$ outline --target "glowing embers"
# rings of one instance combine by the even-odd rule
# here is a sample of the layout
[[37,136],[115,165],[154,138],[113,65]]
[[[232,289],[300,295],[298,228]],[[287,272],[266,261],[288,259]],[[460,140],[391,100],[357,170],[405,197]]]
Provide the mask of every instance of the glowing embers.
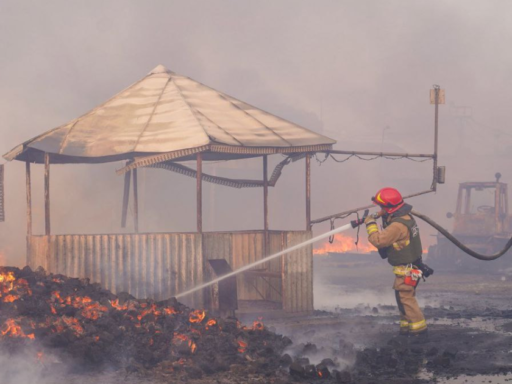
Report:
[[254,321],[253,324],[252,329],[255,330],[259,331],[264,330],[264,325],[262,321],[262,318],[258,318],[260,319]]
[[132,301],[128,301],[123,304],[120,304],[120,300],[119,299],[115,299],[115,300],[110,301],[111,306],[115,309],[121,311],[125,311],[136,310],[136,306],[134,302]]
[[2,284],[12,282],[16,280],[14,273],[15,272],[10,271],[8,272],[0,272],[0,284]]
[[108,312],[108,308],[91,299],[90,297],[86,296],[69,296],[63,299],[59,291],[54,291],[51,296],[54,303],[50,303],[52,314],[57,314],[57,309],[56,311],[55,305],[66,306],[71,306],[75,308],[80,310],[80,314],[84,317],[92,320],[96,320],[104,313]]
[[16,295],[9,294],[3,298],[3,302],[4,302],[8,303],[13,302],[19,299],[19,297],[20,296]]
[[7,319],[4,325],[0,331],[1,336],[5,336],[17,338],[22,338],[35,339],[35,335],[32,333],[26,334],[23,330],[20,324],[22,319]]
[[208,330],[216,325],[217,325],[217,321],[215,319],[211,319],[207,321],[205,325],[205,329]]
[[32,292],[26,279],[16,279],[14,272],[10,271],[7,272],[0,272],[0,301],[6,303],[10,303],[14,302],[19,299],[23,296],[27,295],[28,296],[32,296]]
[[167,315],[174,315],[179,313],[175,308],[171,307],[167,307],[163,309],[164,313]]
[[246,341],[239,339],[238,341],[237,339],[238,347],[238,352],[241,353],[245,353],[248,345]]
[[[80,367],[89,365],[100,368],[106,365],[120,367],[125,366],[128,356],[135,366],[153,367],[174,375],[168,382],[178,382],[183,373],[201,371],[205,374],[214,374],[222,367],[259,358],[275,362],[285,345],[282,337],[277,337],[263,327],[261,319],[244,327],[237,327],[235,318],[215,319],[202,309],[197,310],[191,309],[173,299],[158,301],[147,299],[137,299],[127,294],[117,296],[84,279],[70,278],[60,275],[45,274],[42,270],[33,272],[28,269],[22,271],[15,268],[0,268],[4,285],[16,287],[21,276],[29,282],[26,286],[34,291],[31,297],[23,296],[11,303],[1,302],[8,295],[16,295],[19,291],[11,291],[0,297],[0,346],[8,348],[29,345],[34,361],[39,350],[46,355],[37,359],[45,365],[52,360],[65,361]],[[25,283],[21,282],[18,287],[26,292]],[[9,275],[6,271],[14,271],[14,275]]]
[[194,354],[197,350],[197,344],[191,339],[186,335],[177,333],[174,333],[174,336],[172,340],[172,343],[177,349],[180,354],[185,354],[189,353]]
[[237,327],[242,330],[246,330],[261,331],[265,329],[263,322],[263,318],[262,317],[258,317],[258,320],[253,321],[252,327],[250,328],[241,324],[240,321],[237,321]]
[[191,312],[189,316],[189,321],[192,323],[201,323],[204,319],[206,315],[206,312],[203,310],[195,310]]

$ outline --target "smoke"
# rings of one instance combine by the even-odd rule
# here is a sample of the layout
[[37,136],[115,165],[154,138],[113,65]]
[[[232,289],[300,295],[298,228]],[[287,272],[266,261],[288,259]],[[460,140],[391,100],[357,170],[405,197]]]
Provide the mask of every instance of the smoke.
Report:
[[[55,1],[0,2],[0,72],[4,75],[0,84],[0,152],[4,153],[25,140],[64,123],[89,110],[138,79],[159,63],[254,105],[338,140],[337,149],[431,152],[433,145],[433,108],[429,103],[429,90],[435,82],[445,89],[447,104],[440,107],[440,165],[447,165],[447,184],[440,186],[437,194],[414,199],[415,208],[432,216],[443,225],[452,226],[443,214],[454,209],[458,182],[469,180],[492,180],[495,171],[500,171],[505,182],[512,180],[510,167],[512,140],[507,128],[510,118],[510,67],[512,56],[508,46],[512,33],[509,20],[512,4],[506,1],[480,2],[461,0],[449,2],[348,2],[283,0],[278,3],[236,0],[183,2],[175,1],[93,1],[74,3]],[[123,179],[113,173],[121,164],[85,166],[54,166],[51,171],[52,233],[119,233]],[[369,197],[382,186],[397,186],[406,194],[430,187],[432,162],[416,163],[405,160],[376,160],[369,162],[353,159],[341,165],[330,161],[313,168],[313,217],[319,217],[369,203]],[[194,179],[150,169],[140,172],[140,226],[142,231],[194,231],[195,222]],[[204,219],[206,230],[253,229],[262,227],[262,190],[237,190],[204,184]],[[25,264],[25,201],[23,164],[11,163],[6,165],[6,223],[0,223],[0,247],[9,264]],[[270,226],[275,229],[304,229],[304,162],[298,162],[287,167],[276,188],[270,190]],[[261,178],[261,160],[252,160],[229,164],[205,165],[205,172],[249,178]],[[43,232],[42,166],[33,166],[34,234]],[[431,241],[432,230],[422,226],[425,242]],[[328,230],[327,224],[314,227],[317,232]],[[280,161],[278,155],[271,160],[271,167]]]
[[51,356],[42,356],[38,357],[37,351],[30,348],[25,350],[14,352],[0,351],[0,372],[2,372],[2,384],[54,384],[62,382],[63,370],[58,361]]
[[149,383],[156,383],[149,377],[142,378],[127,372],[121,374],[117,371],[106,369],[99,372],[71,372],[68,365],[64,364],[58,357],[52,355],[46,350],[44,354],[38,353],[37,349],[27,347],[22,350],[14,351],[0,350],[0,360],[1,384],[83,384],[106,383],[112,384],[117,383],[133,384],[142,382]]

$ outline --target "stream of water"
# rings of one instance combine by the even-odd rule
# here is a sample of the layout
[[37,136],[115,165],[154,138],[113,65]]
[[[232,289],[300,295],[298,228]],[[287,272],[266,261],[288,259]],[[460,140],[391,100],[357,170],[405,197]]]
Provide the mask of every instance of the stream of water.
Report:
[[185,296],[205,288],[217,283],[223,280],[236,275],[268,261],[283,255],[289,253],[306,246],[312,244],[317,241],[331,236],[335,234],[340,233],[352,228],[352,226],[350,223],[343,226],[330,231],[315,237],[299,244],[293,246],[269,256],[242,267],[236,270],[215,279],[192,288],[186,291],[179,293],[174,297],[179,298]]

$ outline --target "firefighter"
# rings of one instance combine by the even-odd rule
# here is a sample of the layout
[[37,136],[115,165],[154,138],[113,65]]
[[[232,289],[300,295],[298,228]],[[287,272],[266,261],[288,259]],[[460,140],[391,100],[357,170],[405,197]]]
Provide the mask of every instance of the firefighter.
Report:
[[382,216],[382,228],[380,232],[375,218],[370,216],[365,221],[369,242],[377,248],[382,258],[386,258],[393,267],[395,278],[393,287],[400,314],[400,335],[409,336],[427,336],[427,326],[426,321],[416,299],[416,288],[422,275],[421,269],[424,265],[422,261],[422,247],[418,227],[410,212],[413,207],[405,203],[399,191],[393,188],[382,188],[371,200],[383,210],[376,216]]

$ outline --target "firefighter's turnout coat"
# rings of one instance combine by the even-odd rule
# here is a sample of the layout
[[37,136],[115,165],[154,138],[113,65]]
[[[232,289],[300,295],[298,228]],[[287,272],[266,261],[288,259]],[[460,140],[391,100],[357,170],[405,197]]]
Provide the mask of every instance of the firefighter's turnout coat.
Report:
[[419,279],[412,286],[409,279],[405,279],[415,268],[415,262],[421,262],[422,248],[418,226],[414,219],[409,213],[412,207],[406,205],[393,214],[383,218],[383,229],[379,231],[376,225],[373,227],[368,225],[369,242],[379,249],[380,256],[387,257],[388,261],[393,267],[393,271],[395,275],[394,287],[397,304],[401,314],[400,329],[400,333],[417,333],[425,331],[427,327],[425,319],[415,297],[416,289]]

